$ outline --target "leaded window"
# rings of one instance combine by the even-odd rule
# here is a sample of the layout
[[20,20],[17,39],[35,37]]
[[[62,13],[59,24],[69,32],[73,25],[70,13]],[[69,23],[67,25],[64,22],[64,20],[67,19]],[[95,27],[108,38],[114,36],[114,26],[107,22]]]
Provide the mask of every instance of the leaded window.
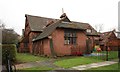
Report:
[[64,30],[64,44],[74,44],[75,45],[76,44],[76,40],[77,36],[76,35],[76,31],[74,30]]

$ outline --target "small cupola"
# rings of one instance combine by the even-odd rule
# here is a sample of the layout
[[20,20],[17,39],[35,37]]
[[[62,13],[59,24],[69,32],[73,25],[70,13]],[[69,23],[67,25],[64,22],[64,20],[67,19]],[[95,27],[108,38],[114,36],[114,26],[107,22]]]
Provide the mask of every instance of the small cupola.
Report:
[[67,17],[66,13],[64,13],[59,17],[64,20],[61,21],[70,22],[71,22],[69,18]]

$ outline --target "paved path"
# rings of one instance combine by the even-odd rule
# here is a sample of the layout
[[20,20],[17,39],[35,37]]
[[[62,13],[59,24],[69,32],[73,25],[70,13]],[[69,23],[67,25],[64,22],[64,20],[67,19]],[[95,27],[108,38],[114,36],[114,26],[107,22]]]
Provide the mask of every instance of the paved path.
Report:
[[119,62],[113,61],[106,61],[104,62],[94,63],[85,65],[75,66],[77,67],[72,67],[71,70],[86,70],[91,68],[95,68],[103,66],[105,66],[117,63]]
[[21,64],[16,65],[16,69],[21,69],[26,68],[37,67],[40,66],[38,67],[42,66],[45,66],[59,70],[60,69],[64,69],[53,64],[54,62],[54,60],[47,60],[45,61],[40,61],[32,62]]
[[[32,62],[20,64],[15,65],[16,69],[18,70],[26,68],[36,67],[45,66],[50,68],[54,68],[56,70],[63,70],[64,68],[59,67],[54,64],[52,63],[54,63],[54,59],[49,59],[51,60],[41,61]],[[6,69],[5,66],[2,66],[2,69],[5,70]]]

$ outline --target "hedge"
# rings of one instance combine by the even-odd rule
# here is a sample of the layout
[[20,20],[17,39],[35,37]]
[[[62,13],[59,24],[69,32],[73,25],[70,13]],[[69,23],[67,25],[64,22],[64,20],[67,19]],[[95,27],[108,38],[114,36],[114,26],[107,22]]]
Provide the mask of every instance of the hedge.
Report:
[[6,61],[6,49],[8,54],[9,52],[10,58],[11,61],[12,59],[13,63],[16,59],[17,50],[16,49],[16,45],[14,44],[2,44],[2,63],[4,64]]

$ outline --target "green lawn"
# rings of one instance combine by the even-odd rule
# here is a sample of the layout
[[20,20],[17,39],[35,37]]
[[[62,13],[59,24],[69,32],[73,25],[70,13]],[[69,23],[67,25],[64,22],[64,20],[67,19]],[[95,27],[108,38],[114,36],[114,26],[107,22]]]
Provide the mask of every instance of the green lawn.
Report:
[[20,63],[31,62],[38,61],[47,60],[47,58],[38,56],[34,56],[34,55],[26,53],[17,53],[16,59],[17,57],[17,62]]
[[97,60],[93,58],[81,57],[77,57],[75,58],[67,59],[56,61],[54,64],[56,65],[64,68],[68,68],[79,65],[88,64],[95,62],[101,62],[103,60]]
[[[61,67],[65,68],[69,68],[75,66],[86,64],[90,64],[91,63],[105,61],[106,57],[105,55],[103,56],[89,56],[91,57],[87,56],[89,57],[81,56],[70,56],[60,57],[56,57],[58,58],[53,60],[55,60],[54,64]],[[17,62],[19,63],[28,62],[41,61],[49,59],[45,57],[35,56],[31,54],[25,53],[17,53]],[[110,53],[109,51],[109,57],[108,55],[110,61],[112,59],[117,59],[117,55],[118,57],[117,53],[119,52],[115,51],[111,51]],[[107,53],[105,51],[101,53]]]
[[118,63],[110,65],[107,66],[104,66],[96,68],[89,69],[92,70],[118,70],[120,68],[117,68],[120,66],[120,63],[118,67],[118,65]]
[[118,51],[109,51],[111,52],[107,52],[109,53],[108,57],[110,60],[113,59],[117,59],[118,57]]
[[[92,63],[97,62],[105,61],[106,59],[106,55],[101,56],[103,55],[99,56],[93,56],[83,57],[85,56],[81,57],[75,57],[67,59],[63,59],[59,60],[54,63],[56,65],[64,68],[68,68],[79,65],[88,64]],[[108,54],[108,60],[117,59],[118,57],[118,52],[116,51],[110,51]],[[104,51],[100,53],[106,54],[106,51]]]
[[[108,54],[108,60],[117,59],[118,59],[118,51],[109,51]],[[106,60],[107,56],[106,58],[106,51],[103,51],[97,54],[103,54],[105,55],[96,56],[92,56],[89,58],[93,58],[97,60],[101,59],[102,60]]]

